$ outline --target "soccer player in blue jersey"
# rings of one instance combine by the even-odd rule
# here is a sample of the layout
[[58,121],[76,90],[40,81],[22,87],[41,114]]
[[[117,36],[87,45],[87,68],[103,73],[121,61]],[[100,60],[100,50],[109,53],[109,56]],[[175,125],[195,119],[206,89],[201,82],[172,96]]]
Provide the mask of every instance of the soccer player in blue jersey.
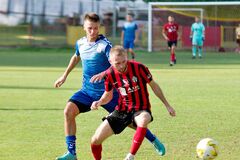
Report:
[[[99,35],[100,20],[98,15],[94,13],[90,13],[85,15],[84,20],[84,29],[86,33],[86,36],[78,40],[76,44],[76,53],[72,56],[68,66],[63,74],[54,84],[56,88],[60,87],[66,80],[69,74],[80,61],[82,61],[83,77],[82,88],[71,97],[67,103],[64,112],[64,124],[66,140],[67,148],[67,152],[61,156],[56,158],[59,160],[77,160],[76,151],[76,123],[75,119],[77,115],[90,111],[91,104],[100,98],[104,92],[104,81],[102,80],[105,75],[105,71],[111,66],[108,60],[110,50],[112,46],[110,42],[103,35]],[[148,130],[147,131],[146,138],[153,144],[156,150],[160,153],[164,148],[158,139]],[[118,96],[117,92],[114,92],[112,100],[107,104],[101,106],[109,112],[112,112],[118,102]]]
[[126,17],[126,22],[124,24],[121,35],[121,44],[123,44],[123,46],[127,51],[131,53],[132,59],[134,59],[135,58],[135,54],[133,50],[134,49],[134,45],[138,40],[138,31],[137,33],[138,28],[137,24],[133,21],[133,15],[134,14],[128,13]]
[[195,59],[196,57],[197,52],[198,50],[198,54],[199,58],[202,58],[202,49],[203,43],[205,39],[205,28],[203,24],[201,22],[199,18],[200,17],[195,17],[195,23],[193,23],[191,27],[190,38],[192,41],[192,58]]

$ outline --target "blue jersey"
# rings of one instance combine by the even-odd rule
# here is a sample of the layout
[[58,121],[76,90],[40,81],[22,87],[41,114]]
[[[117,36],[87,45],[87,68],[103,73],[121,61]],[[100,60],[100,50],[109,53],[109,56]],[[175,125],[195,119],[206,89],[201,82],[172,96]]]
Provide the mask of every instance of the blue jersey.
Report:
[[123,24],[125,25],[123,27],[124,35],[124,41],[134,41],[135,39],[135,32],[138,28],[136,23],[134,22],[127,22]]
[[203,33],[205,29],[204,25],[200,22],[198,23],[194,22],[196,23],[193,23],[191,27],[191,31],[193,32],[193,38],[203,38]]
[[104,71],[110,67],[110,64],[108,60],[109,56],[109,53],[112,46],[108,39],[102,35],[99,35],[99,36],[95,42],[88,42],[87,38],[85,37],[82,38],[76,42],[76,50],[75,54],[80,57],[82,62],[83,74],[82,89],[88,91],[98,92],[102,92],[105,90],[104,85],[104,80],[95,83],[91,83],[90,80],[92,76]]

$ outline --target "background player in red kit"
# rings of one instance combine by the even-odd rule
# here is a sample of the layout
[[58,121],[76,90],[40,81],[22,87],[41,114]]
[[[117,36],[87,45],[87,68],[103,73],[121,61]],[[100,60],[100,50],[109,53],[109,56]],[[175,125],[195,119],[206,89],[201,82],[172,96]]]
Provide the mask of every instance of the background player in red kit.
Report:
[[147,67],[140,63],[132,61],[127,61],[127,53],[122,46],[116,46],[110,50],[110,62],[112,66],[106,72],[105,87],[105,91],[100,100],[96,101],[92,103],[91,109],[97,109],[98,107],[107,103],[112,99],[113,95],[113,89],[116,88],[119,94],[119,99],[118,104],[113,112],[106,117],[106,118],[98,128],[92,138],[91,143],[91,147],[93,156],[95,160],[101,160],[102,143],[105,139],[114,134],[118,134],[122,132],[127,126],[131,124],[136,127],[136,131],[133,138],[131,148],[129,153],[124,160],[133,160],[135,155],[141,144],[143,140],[147,130],[147,126],[153,119],[151,112],[151,107],[147,88],[147,84],[149,84],[156,96],[163,102],[171,116],[175,116],[175,111],[170,105],[166,99],[161,89],[157,83],[153,80],[152,76]]
[[170,50],[170,66],[174,66],[172,65],[177,63],[176,62],[175,47],[177,46],[177,42],[180,38],[178,36],[178,31],[179,27],[177,23],[174,22],[174,18],[173,16],[169,16],[168,19],[168,23],[167,23],[163,26],[162,33],[163,37],[164,35],[165,40],[167,40],[167,43]]

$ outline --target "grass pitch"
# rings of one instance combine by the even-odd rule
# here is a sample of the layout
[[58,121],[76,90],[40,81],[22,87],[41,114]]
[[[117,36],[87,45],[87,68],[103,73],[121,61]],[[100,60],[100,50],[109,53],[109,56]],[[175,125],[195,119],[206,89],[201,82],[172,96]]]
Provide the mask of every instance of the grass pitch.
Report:
[[[219,54],[217,53],[207,53],[203,59],[191,60],[191,52],[177,52],[177,65],[173,67],[168,66],[169,54],[166,52],[161,52],[148,53],[139,51],[137,54],[137,60],[147,65],[150,69],[155,79],[160,85],[169,101],[176,110],[177,114],[175,118],[170,117],[161,102],[160,102],[149,88],[154,120],[149,126],[152,132],[156,134],[164,143],[167,149],[167,154],[163,157],[159,157],[149,142],[145,139],[137,155],[135,160],[192,160],[196,159],[196,154],[195,149],[199,140],[206,137],[211,137],[219,142],[219,155],[217,159],[222,160],[235,160],[239,159],[240,151],[240,139],[239,135],[240,131],[240,112],[239,108],[240,104],[240,55],[232,53]],[[27,159],[44,160],[50,160],[66,152],[63,125],[63,110],[69,97],[81,87],[81,65],[70,74],[65,84],[59,89],[53,88],[53,83],[63,72],[68,63],[71,56],[74,51],[69,49],[23,49],[0,49],[0,160],[23,160]],[[77,121],[77,148],[78,158],[84,160],[91,160],[90,139],[98,125],[101,123],[101,118],[108,113],[102,109],[78,116]],[[122,160],[128,152],[130,147],[132,138],[134,131],[130,129],[126,129],[123,133],[119,135],[110,137],[103,145],[103,159],[108,160]]]

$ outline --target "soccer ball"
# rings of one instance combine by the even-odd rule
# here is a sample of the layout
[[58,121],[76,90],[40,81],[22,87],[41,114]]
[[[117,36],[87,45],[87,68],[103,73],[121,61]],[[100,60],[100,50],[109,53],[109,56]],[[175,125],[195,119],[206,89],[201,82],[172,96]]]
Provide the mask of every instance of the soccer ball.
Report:
[[218,154],[217,143],[218,145],[217,141],[214,140],[210,138],[205,138],[201,140],[197,145],[196,149],[197,153],[197,157],[203,160],[211,160],[215,158]]

